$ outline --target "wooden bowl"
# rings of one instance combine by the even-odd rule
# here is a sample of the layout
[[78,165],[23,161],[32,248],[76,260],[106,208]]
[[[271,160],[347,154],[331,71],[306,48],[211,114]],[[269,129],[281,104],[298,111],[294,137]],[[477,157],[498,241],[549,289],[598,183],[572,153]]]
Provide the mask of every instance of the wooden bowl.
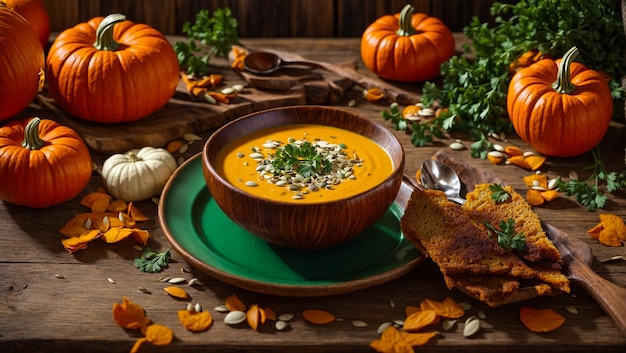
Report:
[[[270,243],[298,249],[315,249],[326,248],[349,240],[373,225],[386,211],[394,201],[401,185],[404,167],[404,149],[392,132],[371,120],[340,109],[318,106],[294,106],[272,109],[253,113],[228,123],[214,133],[207,141],[202,151],[203,174],[208,188],[215,201],[227,216],[244,229]],[[287,124],[313,124],[336,127],[355,132],[370,139],[387,151],[393,162],[393,169],[389,176],[376,186],[364,192],[334,201],[301,204],[254,196],[234,186],[217,172],[214,164],[218,152],[231,141],[259,130]]]

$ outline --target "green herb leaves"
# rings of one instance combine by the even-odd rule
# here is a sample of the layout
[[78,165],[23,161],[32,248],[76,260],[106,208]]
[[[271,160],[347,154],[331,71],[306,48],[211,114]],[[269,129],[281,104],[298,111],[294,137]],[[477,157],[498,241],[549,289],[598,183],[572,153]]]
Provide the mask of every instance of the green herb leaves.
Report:
[[571,180],[566,182],[559,178],[557,184],[560,192],[564,192],[569,196],[575,196],[576,200],[589,211],[594,211],[598,208],[603,208],[607,200],[607,196],[603,192],[601,188],[601,183],[603,180],[606,184],[606,191],[610,193],[622,189],[626,189],[626,170],[619,172],[607,172],[600,155],[599,148],[596,146],[592,151],[594,161],[592,165],[586,169],[591,169],[591,174],[586,180]]
[[[194,24],[188,22],[184,24],[183,31],[188,37],[188,42],[175,42],[174,47],[177,54],[181,68],[186,69],[189,74],[199,77],[208,72],[208,66],[211,56],[226,56],[233,45],[238,44],[238,21],[233,17],[230,9],[226,7],[221,9],[216,9],[212,18],[208,10],[201,10],[197,13]],[[198,41],[209,48],[205,49],[197,45],[195,41]]]
[[525,238],[524,234],[515,232],[515,220],[511,218],[506,221],[500,221],[498,226],[500,230],[496,229],[492,224],[486,222],[484,223],[487,228],[490,239],[494,233],[497,235],[497,239],[498,245],[502,248],[506,250],[511,249],[522,251],[525,249]]
[[152,273],[161,272],[163,269],[168,267],[168,263],[171,257],[171,248],[165,251],[161,252],[156,252],[146,247],[141,257],[134,258],[135,267],[144,272],[150,272]]
[[489,185],[489,189],[491,192],[491,199],[495,201],[497,203],[501,203],[507,201],[511,196],[511,194],[506,190],[502,187],[502,185],[494,183],[494,184]]
[[332,164],[321,154],[317,152],[317,148],[310,142],[306,141],[299,145],[291,143],[277,149],[274,159],[272,161],[272,166],[278,170],[293,170],[305,177],[311,177],[317,174],[325,174],[331,172],[332,168]]

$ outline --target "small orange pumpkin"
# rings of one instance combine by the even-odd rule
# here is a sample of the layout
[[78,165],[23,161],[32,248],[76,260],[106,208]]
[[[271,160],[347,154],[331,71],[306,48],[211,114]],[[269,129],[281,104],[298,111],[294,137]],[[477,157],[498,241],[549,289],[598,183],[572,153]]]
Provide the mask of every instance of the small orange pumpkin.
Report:
[[577,47],[572,47],[560,60],[544,59],[516,73],[510,82],[507,95],[507,112],[518,135],[540,153],[551,156],[562,157],[577,156],[592,149],[600,142],[607,130],[611,120],[613,109],[613,100],[607,81],[603,75],[573,60],[579,53]]
[[39,83],[44,67],[44,51],[34,31],[25,19],[14,10],[0,3],[0,104],[0,122],[22,111],[32,102],[36,95],[39,87]]
[[0,199],[16,204],[36,208],[43,208],[58,204],[73,198],[80,193],[90,180],[92,172],[92,165],[89,151],[84,142],[76,132],[68,127],[60,125],[52,120],[33,118],[22,121],[13,121],[0,129]]
[[0,0],[0,3],[5,3],[7,7],[12,8],[26,19],[37,35],[42,46],[45,49],[48,43],[50,32],[50,23],[47,11],[41,0]]
[[400,14],[383,16],[370,25],[364,32],[361,41],[361,56],[367,68],[382,78],[398,81],[411,82],[422,81],[434,78],[440,75],[440,65],[454,55],[455,49],[455,41],[450,30],[441,20],[423,13],[414,13],[414,7],[407,3]]
[[175,93],[179,79],[179,66],[177,56],[168,40],[157,30],[147,25],[125,20],[125,15],[113,14],[105,18],[97,17],[61,32],[52,45],[47,58],[46,69],[49,93],[60,107],[75,117],[90,121],[105,123],[127,122],[141,119],[162,108]]

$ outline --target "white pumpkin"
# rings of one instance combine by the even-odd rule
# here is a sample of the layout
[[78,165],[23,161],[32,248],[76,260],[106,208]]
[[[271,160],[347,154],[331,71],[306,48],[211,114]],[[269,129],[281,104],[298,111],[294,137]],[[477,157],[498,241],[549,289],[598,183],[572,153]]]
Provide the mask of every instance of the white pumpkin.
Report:
[[169,179],[178,166],[173,156],[167,150],[160,148],[144,147],[140,149],[134,149],[122,154],[116,154],[109,157],[104,163],[102,169],[102,177],[106,190],[116,199],[121,199],[127,201],[139,201],[147,199],[152,196],[160,194]]

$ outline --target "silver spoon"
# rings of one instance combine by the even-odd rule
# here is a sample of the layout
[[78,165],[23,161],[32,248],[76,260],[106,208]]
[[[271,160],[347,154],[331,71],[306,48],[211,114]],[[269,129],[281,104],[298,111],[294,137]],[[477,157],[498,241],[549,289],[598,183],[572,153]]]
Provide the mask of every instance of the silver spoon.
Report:
[[435,189],[443,191],[449,200],[461,204],[465,204],[465,199],[460,197],[461,183],[457,174],[451,167],[444,163],[433,159],[429,159],[424,161],[421,167],[420,180],[423,186],[428,189]]
[[285,61],[275,54],[268,52],[254,52],[247,55],[244,60],[244,69],[255,74],[268,74],[285,67],[292,66],[306,66],[316,68],[326,68],[321,65],[312,61]]

